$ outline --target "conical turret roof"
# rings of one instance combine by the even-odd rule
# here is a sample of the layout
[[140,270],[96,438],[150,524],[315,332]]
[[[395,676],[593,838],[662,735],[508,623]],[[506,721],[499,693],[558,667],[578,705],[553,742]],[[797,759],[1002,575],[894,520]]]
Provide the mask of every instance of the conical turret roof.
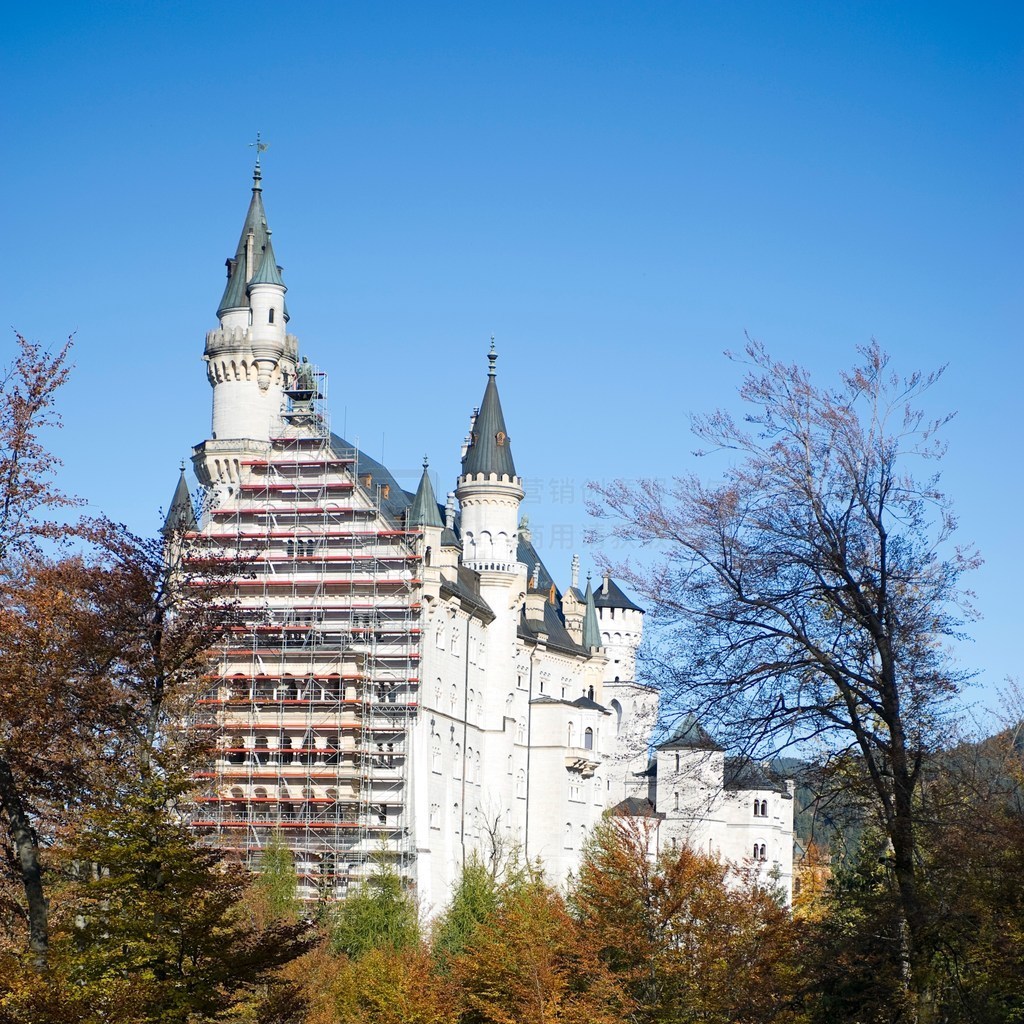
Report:
[[606,571],[601,584],[595,596],[595,603],[597,607],[633,610],[642,612],[645,611],[629,599],[621,589],[611,578],[610,574]]
[[[247,285],[256,272],[268,242],[269,233],[262,198],[261,171],[258,162],[253,175],[252,198],[248,209],[234,257],[228,261],[229,278],[217,312],[218,317],[228,310],[247,308]],[[247,247],[250,232],[253,238],[252,248]],[[248,265],[248,251],[252,252],[252,265]]]
[[268,284],[275,285],[285,288],[280,268],[277,264],[271,240],[271,232],[267,229],[266,236],[266,242],[256,272],[248,283],[250,287],[257,284]]
[[601,637],[590,579],[588,577],[585,595],[585,609],[582,634],[582,645],[591,650],[601,646]]
[[505,475],[511,480],[516,474],[496,382],[495,364],[497,359],[492,340],[492,347],[488,356],[489,364],[488,379],[483,398],[474,424],[469,446],[462,461],[463,475],[496,474],[499,479]]
[[410,527],[417,526],[443,528],[443,523],[428,472],[428,461],[425,456],[423,464],[423,470],[420,482],[412,503],[409,508],[407,522]]
[[182,465],[178,482],[161,532],[165,538],[178,531],[196,530],[197,523],[185,475],[184,465]]

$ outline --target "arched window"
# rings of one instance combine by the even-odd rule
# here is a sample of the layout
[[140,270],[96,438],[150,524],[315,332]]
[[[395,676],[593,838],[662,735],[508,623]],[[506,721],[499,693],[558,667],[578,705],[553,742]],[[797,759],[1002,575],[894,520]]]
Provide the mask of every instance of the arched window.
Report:
[[516,795],[518,799],[526,799],[526,776],[524,770],[520,769],[517,774],[516,781]]
[[526,724],[524,719],[519,719],[517,726],[517,742],[521,744],[526,742]]
[[574,724],[570,721],[568,724],[567,734],[568,732],[567,745],[571,748],[574,744]]
[[275,320],[275,311],[272,306],[269,310],[268,322],[273,324]]
[[760,861],[767,861],[766,845],[762,843],[759,849],[759,857]]
[[466,759],[466,780],[469,784],[474,782],[474,752],[472,748],[467,746]]
[[621,727],[623,711],[622,706],[618,700],[612,700],[610,705],[616,716],[615,730],[617,736]]
[[753,858],[755,861],[759,859],[759,846],[756,842],[753,846]]
[[760,816],[760,802],[756,798],[753,802],[753,812],[754,816]]
[[594,747],[594,733],[592,728],[587,727],[584,733],[584,748],[591,751]]
[[437,774],[441,774],[441,746],[440,737],[435,733],[432,739],[432,771]]
[[571,822],[567,822],[565,828],[565,832],[564,845],[566,849],[572,849],[573,845],[574,831]]
[[463,772],[462,768],[461,745],[456,742],[454,750],[454,772],[453,777],[456,779],[461,779]]
[[680,810],[680,805],[679,794],[677,790],[673,795],[673,808],[676,812]]

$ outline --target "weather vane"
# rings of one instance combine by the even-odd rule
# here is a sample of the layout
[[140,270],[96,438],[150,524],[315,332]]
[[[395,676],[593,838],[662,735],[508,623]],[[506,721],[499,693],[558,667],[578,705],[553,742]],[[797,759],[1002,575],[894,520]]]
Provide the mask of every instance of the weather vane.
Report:
[[256,141],[248,144],[250,148],[256,147],[257,151],[256,163],[257,167],[260,165],[260,154],[266,151],[269,147],[269,143],[266,143],[261,140],[261,134],[259,130],[257,133]]

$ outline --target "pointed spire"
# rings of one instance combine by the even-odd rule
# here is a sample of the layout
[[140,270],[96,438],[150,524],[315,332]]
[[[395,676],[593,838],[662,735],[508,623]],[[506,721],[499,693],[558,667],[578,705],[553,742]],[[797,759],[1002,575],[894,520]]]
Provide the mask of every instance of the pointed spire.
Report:
[[262,200],[261,172],[258,155],[253,174],[252,196],[234,258],[228,260],[228,281],[217,311],[218,318],[228,311],[247,308],[247,285],[256,272],[267,245],[269,236],[265,211]]
[[430,479],[428,471],[429,462],[425,454],[423,462],[423,470],[420,483],[412,503],[409,508],[407,522],[409,527],[417,526],[443,528],[444,524],[441,519],[433,488]]
[[281,268],[277,265],[271,238],[271,232],[268,228],[266,235],[266,242],[258,268],[249,283],[250,287],[257,284],[270,284],[286,288],[281,273]]
[[161,533],[166,538],[179,531],[187,531],[196,529],[197,523],[185,475],[185,466],[183,461],[180,466],[180,475]]
[[585,595],[585,609],[582,636],[582,645],[589,650],[593,650],[602,646],[601,635],[597,617],[590,577],[588,573]]
[[495,366],[497,357],[492,336],[491,349],[488,355],[489,366],[487,383],[483,399],[473,425],[469,445],[462,461],[463,474],[496,474],[499,479],[503,477],[514,478],[516,474],[497,387]]

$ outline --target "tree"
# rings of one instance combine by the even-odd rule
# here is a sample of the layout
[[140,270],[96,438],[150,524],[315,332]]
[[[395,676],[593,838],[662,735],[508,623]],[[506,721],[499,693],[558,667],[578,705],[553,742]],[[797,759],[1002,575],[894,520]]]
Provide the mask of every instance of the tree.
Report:
[[460,988],[464,1007],[463,1024],[617,1024],[625,1018],[629,1003],[617,981],[597,956],[589,935],[572,920],[560,895],[544,883],[538,874],[532,873],[521,882],[504,888],[499,908],[474,930],[463,953],[454,960],[451,973]]
[[599,825],[588,842],[579,875],[570,892],[570,904],[582,931],[633,1001],[630,1019],[641,1024],[660,1022],[753,1022],[786,1020],[796,991],[797,930],[773,891],[752,882],[726,881],[727,866],[684,845],[655,859],[649,855],[654,819],[609,818]]
[[411,895],[405,888],[401,878],[382,856],[374,873],[333,910],[328,926],[334,951],[358,958],[377,948],[398,950],[415,946],[421,941],[417,907]]
[[940,374],[896,377],[877,343],[861,349],[862,360],[831,389],[814,385],[807,370],[774,362],[758,342],[746,346],[749,369],[739,394],[750,410],[741,424],[724,411],[694,419],[694,431],[706,446],[730,459],[720,482],[706,485],[695,476],[602,487],[596,513],[610,518],[612,532],[628,540],[657,544],[665,558],[653,572],[619,570],[652,604],[655,622],[670,627],[660,665],[681,709],[705,718],[728,745],[763,757],[795,744],[823,747],[844,771],[844,783],[869,799],[893,848],[892,869],[898,887],[903,981],[911,994],[922,984],[916,950],[926,926],[920,892],[916,807],[922,767],[964,678],[950,666],[943,644],[959,636],[968,609],[960,578],[978,562],[973,552],[948,548],[956,522],[934,475],[920,481],[912,472],[915,465],[944,453],[936,435],[949,418],[928,421],[916,405]]
[[[136,771],[143,779],[189,760],[193,750],[171,723],[180,721],[225,614],[216,587],[192,587],[182,567],[166,565],[162,543],[142,541],[110,521],[93,519],[62,524],[47,517],[78,502],[64,495],[52,480],[57,461],[41,444],[40,431],[60,425],[53,403],[68,374],[68,345],[53,357],[18,336],[19,353],[0,381],[0,820],[4,824],[5,868],[16,875],[22,887],[29,948],[37,969],[47,967],[49,924],[43,851],[83,808],[99,806]],[[197,563],[189,572],[208,576],[225,568]]]
[[514,858],[500,874],[491,869],[496,865],[492,859],[490,868],[474,851],[463,868],[459,881],[445,910],[435,922],[432,930],[431,945],[435,958],[443,968],[449,966],[452,959],[465,949],[480,926],[492,920],[502,903],[508,900],[513,891],[528,882],[529,872]]
[[88,612],[86,596],[96,568],[78,557],[55,557],[43,547],[77,535],[78,527],[61,525],[47,516],[78,503],[61,492],[52,479],[59,462],[45,449],[39,432],[60,426],[54,407],[56,393],[68,377],[70,341],[53,356],[17,334],[17,354],[0,379],[0,812],[5,828],[6,863],[23,886],[30,947],[37,968],[46,966],[49,928],[40,857],[39,815],[44,805],[55,811],[84,787],[81,740],[94,738],[92,725],[111,709],[99,682],[85,667],[96,656],[97,622]]

